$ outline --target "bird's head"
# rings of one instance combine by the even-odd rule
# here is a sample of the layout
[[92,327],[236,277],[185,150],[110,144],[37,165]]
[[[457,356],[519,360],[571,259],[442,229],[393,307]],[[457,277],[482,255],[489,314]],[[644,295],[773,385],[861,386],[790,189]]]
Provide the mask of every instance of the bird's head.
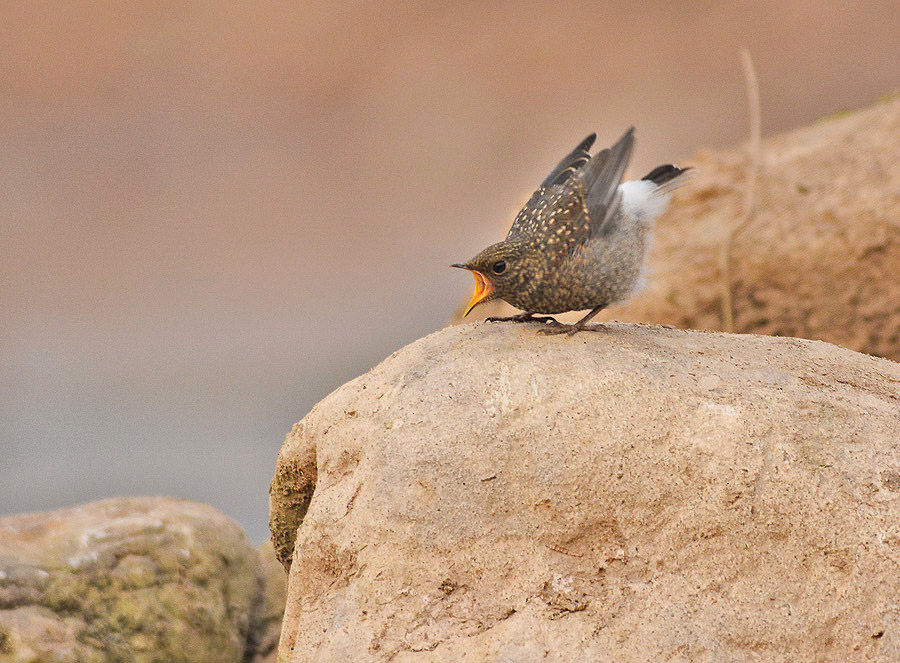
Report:
[[504,241],[489,246],[465,264],[453,264],[452,267],[470,270],[475,280],[475,291],[467,307],[463,317],[467,316],[476,305],[496,299],[509,300],[509,296],[523,286],[526,271],[524,257],[521,247],[512,242]]

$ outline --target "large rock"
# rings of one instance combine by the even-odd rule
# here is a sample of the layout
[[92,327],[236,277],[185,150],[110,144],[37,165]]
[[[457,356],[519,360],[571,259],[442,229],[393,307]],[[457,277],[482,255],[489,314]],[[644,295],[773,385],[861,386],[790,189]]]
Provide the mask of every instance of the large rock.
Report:
[[[813,125],[764,141],[754,215],[733,236],[730,272],[735,331],[825,340],[854,349],[900,361],[900,205],[900,96],[869,109],[824,119]],[[705,151],[685,161],[699,169],[696,178],[677,192],[669,211],[657,222],[647,290],[627,305],[602,313],[600,319],[670,324],[685,328],[724,330],[720,254],[728,229],[736,226],[742,218],[750,154],[746,146],[739,150],[720,153]],[[476,308],[477,316],[503,314],[514,309],[504,304]]]
[[297,532],[274,532],[285,541],[296,537],[279,661],[433,663],[441,662],[898,661],[900,653],[900,365],[819,342],[759,336],[739,336],[620,324],[570,338],[538,336],[535,325],[480,324],[451,327],[414,343],[321,401],[296,427],[278,462],[282,482],[296,472],[299,494],[308,489],[310,457],[318,467],[315,491]]
[[[118,498],[52,512],[0,518],[0,660],[4,663],[148,662],[166,661],[216,663],[274,660],[274,632],[280,624],[279,598],[283,603],[283,575],[270,548],[257,554],[238,524],[208,505],[167,498]],[[264,569],[273,565],[281,575],[280,579]]]

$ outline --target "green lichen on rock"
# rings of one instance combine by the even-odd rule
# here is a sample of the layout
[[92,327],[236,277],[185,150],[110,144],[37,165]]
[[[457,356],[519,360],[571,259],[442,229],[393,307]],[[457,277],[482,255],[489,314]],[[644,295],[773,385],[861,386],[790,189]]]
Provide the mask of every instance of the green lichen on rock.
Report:
[[287,436],[278,458],[275,473],[270,486],[270,528],[275,555],[287,571],[290,567],[297,530],[302,522],[315,489],[317,473],[315,447],[307,443],[307,437],[303,435],[303,422],[295,424]]
[[196,663],[253,661],[257,636],[253,629],[261,620],[256,613],[265,602],[266,584],[259,555],[236,523],[208,505],[164,498],[112,499],[44,514],[0,518],[0,661],[90,661],[144,663],[169,660]]

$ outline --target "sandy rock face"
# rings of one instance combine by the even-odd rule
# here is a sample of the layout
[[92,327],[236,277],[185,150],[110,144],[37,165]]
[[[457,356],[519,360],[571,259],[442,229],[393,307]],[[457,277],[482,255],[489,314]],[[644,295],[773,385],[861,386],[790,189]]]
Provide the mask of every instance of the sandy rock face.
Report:
[[[0,659],[3,663],[143,661],[223,662],[266,661],[275,657],[273,631],[278,629],[281,615],[267,604],[283,599],[275,578],[263,571],[263,563],[237,523],[206,504],[163,498],[118,498],[51,512],[0,518]],[[267,559],[280,571],[270,548]]]
[[[864,110],[826,119],[809,126],[764,141],[753,216],[733,235],[730,267],[735,331],[817,339],[900,361],[900,204],[900,97]],[[670,324],[685,328],[723,330],[721,251],[728,229],[736,226],[743,216],[747,174],[751,161],[747,149],[720,153],[704,151],[681,163],[697,167],[697,176],[676,193],[668,212],[657,222],[646,290],[626,305],[602,313],[599,319]],[[471,317],[506,314],[514,309],[501,303],[478,307]]]
[[314,493],[297,534],[278,660],[298,662],[616,661],[897,661],[900,652],[900,365],[823,343],[771,337],[726,335],[619,324],[571,338],[538,336],[535,325],[479,324],[448,328],[412,344],[324,399],[296,427],[278,462],[283,481],[296,471],[301,487],[307,481],[306,462],[314,454],[318,472]]

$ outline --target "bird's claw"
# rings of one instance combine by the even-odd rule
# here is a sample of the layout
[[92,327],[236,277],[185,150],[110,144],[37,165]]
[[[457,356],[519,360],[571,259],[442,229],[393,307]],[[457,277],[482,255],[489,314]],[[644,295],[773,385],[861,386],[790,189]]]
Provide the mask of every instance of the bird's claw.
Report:
[[538,333],[544,335],[554,335],[565,334],[570,336],[579,331],[572,325],[560,325],[559,327],[555,326],[551,326],[538,330]]
[[546,328],[538,330],[538,334],[549,335],[554,335],[565,334],[568,336],[572,336],[581,331],[592,332],[602,331],[606,328],[600,324],[590,326],[574,324],[564,324],[556,322],[556,325],[550,326]]
[[570,330],[576,325],[565,324],[553,319],[547,322],[544,328],[538,330],[538,334],[551,335],[555,335],[563,333],[570,333]]

